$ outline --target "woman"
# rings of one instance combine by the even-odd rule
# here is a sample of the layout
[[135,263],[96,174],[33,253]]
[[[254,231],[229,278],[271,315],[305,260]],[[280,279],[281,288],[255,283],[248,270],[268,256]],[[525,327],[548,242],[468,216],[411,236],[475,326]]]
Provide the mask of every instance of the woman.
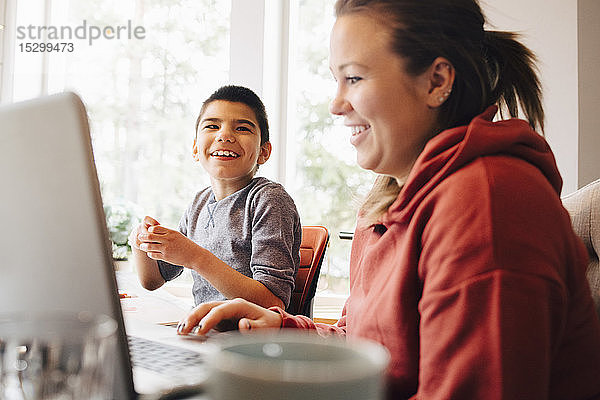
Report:
[[[289,315],[277,307],[267,310],[241,300],[200,305],[181,323],[180,332],[186,334],[197,324],[202,335],[223,319],[237,320],[241,331],[266,327],[290,327],[374,339],[387,347],[392,358],[388,371],[388,398],[583,399],[600,398],[600,327],[585,276],[586,254],[559,199],[562,182],[548,144],[532,128],[543,128],[543,112],[533,55],[509,33],[484,31],[484,18],[476,0],[338,0],[330,45],[330,67],[339,87],[330,107],[332,113],[343,116],[356,149],[359,166],[381,174],[360,211],[350,259],[351,292],[340,320],[335,326],[316,324],[306,317]],[[513,117],[520,106],[529,122],[515,119],[493,122],[498,104]]]

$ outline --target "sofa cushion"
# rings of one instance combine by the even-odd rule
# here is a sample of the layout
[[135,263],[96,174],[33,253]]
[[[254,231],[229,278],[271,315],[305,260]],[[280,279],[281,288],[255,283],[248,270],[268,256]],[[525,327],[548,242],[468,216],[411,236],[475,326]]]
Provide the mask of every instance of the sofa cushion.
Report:
[[571,194],[563,197],[563,204],[570,214],[574,230],[582,239],[588,250],[589,256],[589,263],[587,271],[587,276],[598,313],[600,316],[600,268],[598,254],[600,247],[600,180],[596,180]]

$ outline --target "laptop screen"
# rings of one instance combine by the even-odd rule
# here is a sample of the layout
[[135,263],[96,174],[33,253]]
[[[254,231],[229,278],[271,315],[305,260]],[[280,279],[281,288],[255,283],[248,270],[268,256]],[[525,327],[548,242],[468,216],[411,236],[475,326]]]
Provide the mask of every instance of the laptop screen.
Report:
[[74,93],[65,93],[0,107],[0,180],[2,187],[2,204],[0,208],[0,249],[2,256],[0,287],[0,303],[5,312],[85,311],[112,316],[119,324],[119,344],[114,397],[119,399],[134,398],[132,375],[112,262],[111,247],[106,227],[85,108],[80,99]]

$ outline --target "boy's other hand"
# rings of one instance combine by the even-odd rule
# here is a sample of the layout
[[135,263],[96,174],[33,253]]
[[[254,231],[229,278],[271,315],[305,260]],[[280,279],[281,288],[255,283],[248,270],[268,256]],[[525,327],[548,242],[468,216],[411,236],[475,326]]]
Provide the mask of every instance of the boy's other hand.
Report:
[[146,252],[147,256],[152,259],[165,261],[175,265],[190,267],[194,261],[202,257],[202,251],[207,251],[201,247],[178,231],[170,229],[160,225],[151,225],[145,231],[138,234],[136,238],[140,241],[139,250]]

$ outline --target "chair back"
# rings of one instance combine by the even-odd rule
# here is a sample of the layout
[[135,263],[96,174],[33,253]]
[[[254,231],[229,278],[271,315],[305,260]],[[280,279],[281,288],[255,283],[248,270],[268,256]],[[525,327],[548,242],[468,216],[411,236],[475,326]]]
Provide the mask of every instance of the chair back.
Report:
[[300,263],[295,282],[295,286],[287,312],[296,315],[304,315],[308,317],[312,317],[312,300],[315,294],[321,267],[329,240],[329,232],[324,226],[302,226],[302,237],[300,249]]

